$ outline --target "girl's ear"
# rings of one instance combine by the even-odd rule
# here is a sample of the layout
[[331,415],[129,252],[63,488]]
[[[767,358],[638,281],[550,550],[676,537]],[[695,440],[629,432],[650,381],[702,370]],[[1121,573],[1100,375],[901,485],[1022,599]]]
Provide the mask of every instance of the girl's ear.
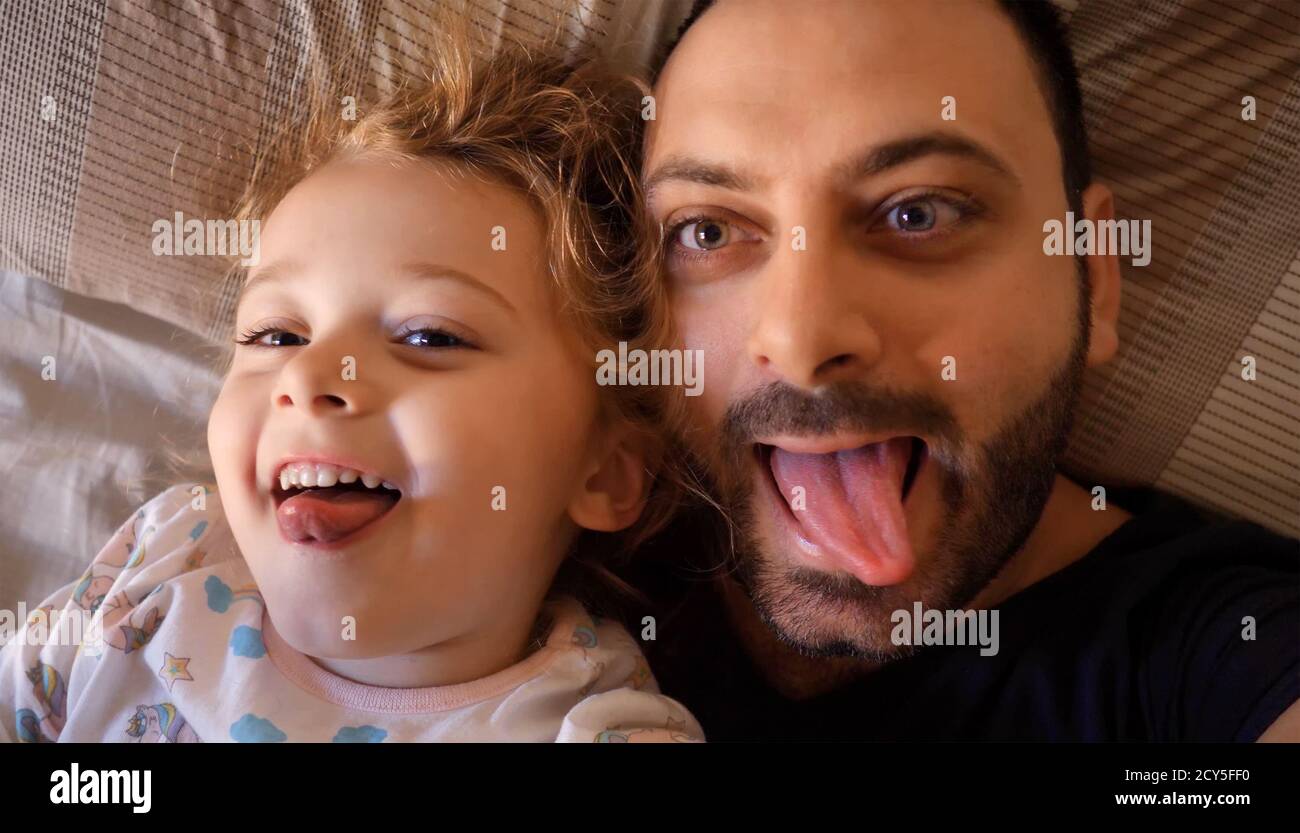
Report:
[[620,427],[610,433],[589,467],[586,478],[569,504],[569,516],[580,527],[597,531],[614,532],[630,527],[640,516],[647,502],[650,486],[647,462],[653,450],[651,440],[628,427]]

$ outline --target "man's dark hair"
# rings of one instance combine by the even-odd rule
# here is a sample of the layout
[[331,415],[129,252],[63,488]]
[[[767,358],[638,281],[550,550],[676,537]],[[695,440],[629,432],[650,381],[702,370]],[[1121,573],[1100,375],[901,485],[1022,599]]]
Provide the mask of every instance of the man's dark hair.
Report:
[[[1025,44],[1036,68],[1039,87],[1045,99],[1062,156],[1062,175],[1069,206],[1077,215],[1081,213],[1081,193],[1091,183],[1091,172],[1081,93],[1076,69],[1059,9],[1047,0],[997,0],[999,7],[1008,15]],[[653,70],[656,79],[674,48],[689,28],[715,4],[715,0],[695,0],[693,7],[679,28],[675,38],[662,53]],[[798,8],[797,13],[807,13],[807,6]]]

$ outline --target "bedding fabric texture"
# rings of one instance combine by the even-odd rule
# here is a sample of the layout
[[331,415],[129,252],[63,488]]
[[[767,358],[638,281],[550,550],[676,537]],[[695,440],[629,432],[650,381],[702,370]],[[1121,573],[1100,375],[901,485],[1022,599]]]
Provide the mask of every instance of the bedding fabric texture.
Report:
[[[365,56],[344,66],[340,94],[383,87],[395,68],[415,62],[415,45],[440,0],[185,2],[8,0],[0,24],[0,256],[0,449],[8,482],[25,486],[0,492],[0,606],[42,597],[77,574],[162,472],[159,435],[201,442],[207,409],[219,386],[207,351],[229,335],[236,289],[218,258],[154,256],[153,223],[162,218],[224,218],[247,177],[247,162],[300,101],[309,53]],[[1152,485],[1214,510],[1300,536],[1300,10],[1286,0],[1225,4],[1210,0],[1062,0],[1080,68],[1097,178],[1114,188],[1121,217],[1152,220],[1152,260],[1145,268],[1124,263],[1125,293],[1118,360],[1088,375],[1066,467],[1083,484]],[[629,70],[645,66],[677,28],[690,0],[471,0],[466,5],[485,43],[538,33],[561,7],[563,41],[573,48],[590,45]],[[57,380],[41,381],[44,356],[57,357]],[[1254,97],[1255,119],[1243,119],[1244,95]],[[1254,359],[1255,379],[1241,378],[1246,358]]]
[[0,270],[0,451],[6,488],[0,490],[0,609],[15,610],[20,599],[31,605],[78,577],[131,512],[165,487],[166,449],[203,448],[205,417],[219,387],[211,346],[195,335],[121,305],[68,292],[36,279]]

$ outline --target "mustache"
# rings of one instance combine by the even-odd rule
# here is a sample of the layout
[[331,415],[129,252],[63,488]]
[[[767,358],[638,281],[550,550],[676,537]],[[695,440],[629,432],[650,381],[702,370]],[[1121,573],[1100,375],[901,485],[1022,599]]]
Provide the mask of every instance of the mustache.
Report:
[[812,393],[783,382],[773,382],[732,403],[724,414],[720,434],[721,451],[729,457],[744,453],[757,437],[774,434],[893,433],[928,437],[932,445],[954,449],[960,447],[963,437],[957,421],[950,408],[938,398],[919,392],[899,390],[855,381],[834,383]]

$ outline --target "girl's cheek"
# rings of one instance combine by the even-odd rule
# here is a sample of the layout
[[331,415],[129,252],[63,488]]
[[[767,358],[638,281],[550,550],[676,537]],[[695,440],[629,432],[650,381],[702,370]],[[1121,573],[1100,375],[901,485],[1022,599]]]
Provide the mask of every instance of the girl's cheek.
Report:
[[219,487],[225,490],[240,490],[245,482],[252,488],[256,487],[256,452],[263,411],[255,407],[261,394],[240,379],[228,378],[218,395],[209,416],[207,435],[208,448]]

